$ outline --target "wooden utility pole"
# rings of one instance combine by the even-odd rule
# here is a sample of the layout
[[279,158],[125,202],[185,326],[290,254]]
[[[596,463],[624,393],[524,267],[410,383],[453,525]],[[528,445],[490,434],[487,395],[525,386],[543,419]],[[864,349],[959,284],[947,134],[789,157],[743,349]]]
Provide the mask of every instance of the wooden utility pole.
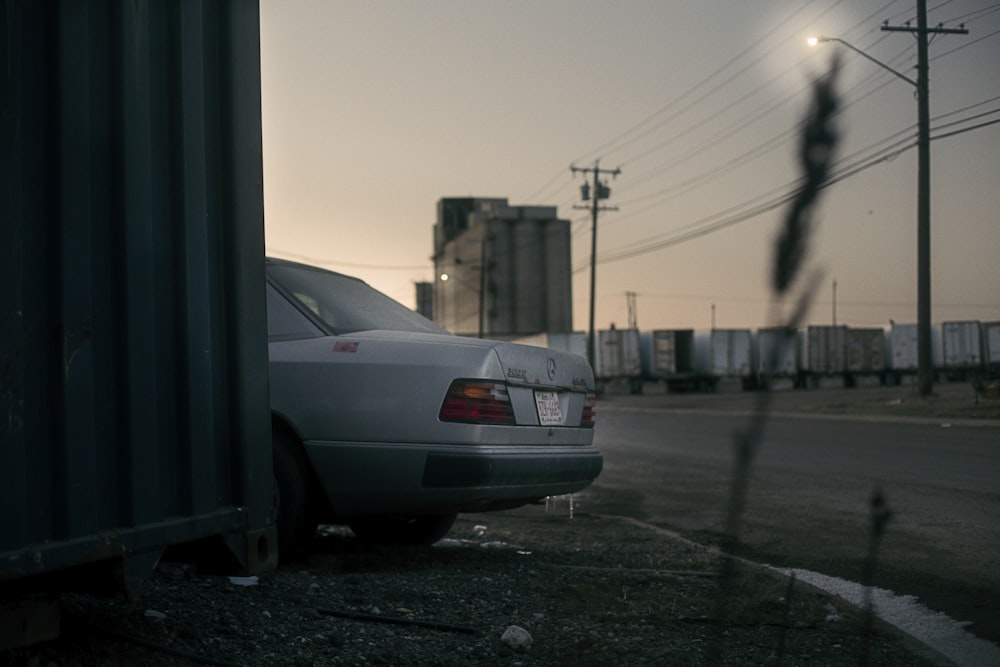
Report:
[[882,27],[882,31],[897,31],[913,33],[917,38],[918,58],[916,87],[918,102],[918,218],[917,224],[918,302],[917,311],[918,383],[920,396],[927,397],[933,392],[933,364],[931,334],[930,210],[930,163],[928,34],[969,34],[964,25],[959,28],[927,27],[926,0],[917,0],[917,26],[890,26],[887,21]]
[[600,174],[607,174],[617,176],[620,172],[620,168],[609,170],[599,168],[599,160],[596,160],[592,168],[582,168],[571,166],[572,173],[580,172],[593,175],[593,185],[588,184],[586,179],[581,187],[582,200],[591,202],[590,206],[575,205],[573,209],[590,209],[592,219],[591,268],[590,286],[588,341],[588,360],[592,369],[596,370],[595,365],[595,350],[596,344],[594,323],[595,303],[596,271],[596,247],[598,212],[609,210],[617,210],[617,207],[602,207],[599,202],[610,197],[610,189],[606,182],[600,181]]

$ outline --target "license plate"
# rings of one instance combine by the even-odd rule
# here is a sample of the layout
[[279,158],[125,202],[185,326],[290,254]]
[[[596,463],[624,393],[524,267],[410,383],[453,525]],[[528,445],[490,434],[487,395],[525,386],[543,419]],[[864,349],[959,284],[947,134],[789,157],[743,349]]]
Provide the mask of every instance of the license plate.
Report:
[[539,391],[534,391],[535,399],[540,425],[546,426],[563,424],[563,418],[561,412],[561,408],[557,392]]

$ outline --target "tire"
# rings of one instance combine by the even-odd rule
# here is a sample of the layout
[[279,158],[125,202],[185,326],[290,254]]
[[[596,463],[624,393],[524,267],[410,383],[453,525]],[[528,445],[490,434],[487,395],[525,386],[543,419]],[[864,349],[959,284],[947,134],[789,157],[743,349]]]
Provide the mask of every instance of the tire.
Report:
[[348,524],[353,533],[363,542],[382,544],[413,545],[430,545],[444,537],[449,532],[457,517],[456,513],[445,514],[408,516],[377,516],[355,519]]
[[279,558],[283,560],[301,554],[314,536],[317,526],[315,503],[315,490],[312,472],[300,443],[283,431],[274,430],[272,434],[276,519],[279,548]]

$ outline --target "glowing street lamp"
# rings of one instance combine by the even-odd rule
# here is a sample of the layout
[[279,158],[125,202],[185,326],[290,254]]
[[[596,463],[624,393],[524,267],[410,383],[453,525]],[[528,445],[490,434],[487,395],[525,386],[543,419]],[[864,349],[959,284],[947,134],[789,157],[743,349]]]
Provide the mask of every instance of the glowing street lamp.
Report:
[[819,43],[832,42],[836,42],[851,50],[914,86],[919,88],[919,83],[915,80],[908,77],[886,64],[878,60],[844,40],[835,37],[821,36],[812,36],[807,39],[808,46],[816,47]]

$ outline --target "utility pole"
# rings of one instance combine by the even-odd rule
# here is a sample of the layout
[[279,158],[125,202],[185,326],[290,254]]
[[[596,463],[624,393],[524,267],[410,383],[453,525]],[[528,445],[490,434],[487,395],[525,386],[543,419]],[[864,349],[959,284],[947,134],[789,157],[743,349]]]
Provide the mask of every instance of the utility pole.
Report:
[[638,329],[637,316],[637,293],[633,291],[626,291],[628,322],[628,327],[631,329]]
[[479,288],[478,321],[478,336],[480,339],[484,338],[485,320],[485,313],[487,278],[487,242],[493,239],[489,232],[490,224],[493,220],[493,218],[483,222],[484,226],[482,233],[480,253],[480,275]]
[[883,31],[913,32],[917,40],[918,63],[916,84],[918,103],[918,204],[917,256],[918,272],[917,340],[918,354],[918,383],[920,396],[929,397],[933,390],[933,380],[931,330],[930,216],[930,164],[928,35],[945,34],[969,34],[962,24],[961,28],[927,27],[926,0],[917,0],[917,27],[913,28],[908,24],[901,26],[890,26],[887,21],[882,27]]
[[573,209],[590,209],[592,219],[591,268],[590,285],[588,342],[588,360],[592,369],[595,369],[595,348],[596,344],[594,322],[595,304],[597,228],[598,212],[617,210],[617,207],[602,207],[599,201],[610,198],[610,188],[605,181],[600,181],[601,174],[609,174],[615,177],[620,173],[620,168],[609,170],[599,168],[599,160],[595,160],[594,166],[590,168],[581,168],[571,164],[571,171],[574,175],[578,172],[593,175],[593,185],[588,184],[586,179],[581,187],[582,200],[591,202],[590,206],[575,205]]

